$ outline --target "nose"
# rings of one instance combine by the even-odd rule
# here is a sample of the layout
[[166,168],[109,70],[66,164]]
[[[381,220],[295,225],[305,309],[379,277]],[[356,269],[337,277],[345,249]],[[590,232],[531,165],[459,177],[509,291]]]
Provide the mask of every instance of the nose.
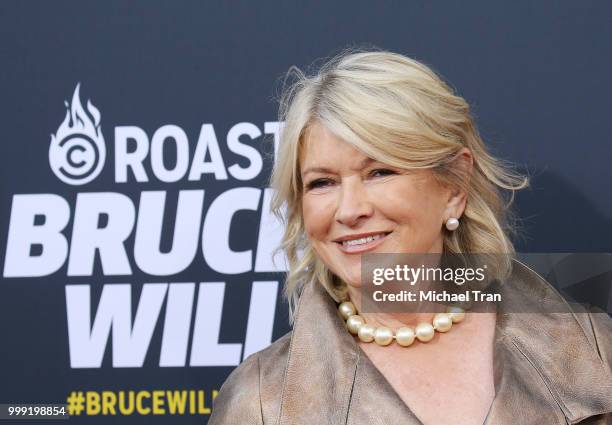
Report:
[[372,216],[374,212],[374,207],[362,182],[357,179],[350,179],[351,181],[343,181],[339,193],[339,198],[335,216],[335,220],[340,223],[350,227],[354,227],[364,220]]

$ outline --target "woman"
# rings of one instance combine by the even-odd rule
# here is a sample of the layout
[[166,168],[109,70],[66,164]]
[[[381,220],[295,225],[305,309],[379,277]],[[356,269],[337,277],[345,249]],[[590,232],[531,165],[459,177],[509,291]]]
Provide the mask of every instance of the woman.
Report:
[[494,270],[505,296],[495,311],[477,313],[454,310],[444,314],[431,311],[388,313],[360,311],[361,257],[367,253],[514,253],[507,234],[512,230],[501,193],[523,188],[527,181],[509,171],[486,151],[464,99],[458,96],[427,66],[398,54],[376,51],[343,53],[323,66],[316,75],[308,77],[296,71],[298,78],[284,94],[280,118],[285,121],[281,148],[271,181],[276,193],[273,209],[287,224],[282,246],[290,263],[285,289],[293,322],[293,330],[264,350],[249,357],[229,376],[214,403],[211,424],[605,424],[612,420],[611,321],[605,313],[538,313],[511,314],[514,305],[528,306],[534,300],[521,294],[546,291],[550,298],[560,297],[539,276],[518,262],[498,264]]

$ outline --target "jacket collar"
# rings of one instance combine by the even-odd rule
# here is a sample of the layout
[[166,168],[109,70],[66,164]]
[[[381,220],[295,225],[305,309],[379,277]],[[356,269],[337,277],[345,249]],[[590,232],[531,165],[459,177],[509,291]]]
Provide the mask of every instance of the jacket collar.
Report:
[[[542,421],[544,412],[561,411],[570,423],[575,423],[587,417],[612,411],[612,375],[598,355],[575,316],[569,309],[566,313],[515,313],[518,304],[540,302],[543,293],[558,302],[560,296],[534,272],[516,262],[512,276],[502,287],[502,302],[498,312],[494,366],[496,395],[485,424],[504,423],[509,419],[516,419],[516,409],[530,413]],[[320,284],[311,284],[304,288],[295,319],[283,385],[278,424],[310,423],[314,412],[326,423],[346,423],[358,366],[374,368],[346,329],[333,300]],[[379,390],[387,392],[389,404],[397,405],[402,400],[384,378]],[[404,405],[406,414],[413,418],[413,423],[420,423]],[[375,370],[369,376],[378,376]],[[373,410],[383,410],[382,405]]]

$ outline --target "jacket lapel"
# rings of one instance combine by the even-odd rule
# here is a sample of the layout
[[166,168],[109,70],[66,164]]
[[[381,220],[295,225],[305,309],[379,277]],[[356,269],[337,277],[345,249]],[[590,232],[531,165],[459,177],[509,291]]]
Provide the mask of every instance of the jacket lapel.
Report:
[[422,425],[422,423],[407,406],[387,380],[373,364],[366,354],[360,350],[360,354],[355,381],[346,425]]
[[[295,320],[282,392],[278,424],[305,424],[316,423],[345,424],[359,356],[353,338],[343,327],[342,320],[338,314],[335,303],[320,284],[311,284],[305,287],[301,296]],[[313,422],[313,415],[318,419]]]

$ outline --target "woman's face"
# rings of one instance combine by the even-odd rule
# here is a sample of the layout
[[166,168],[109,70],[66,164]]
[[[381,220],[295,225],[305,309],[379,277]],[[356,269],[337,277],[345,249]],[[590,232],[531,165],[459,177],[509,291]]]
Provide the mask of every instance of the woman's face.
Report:
[[303,185],[302,210],[306,233],[316,253],[332,272],[354,287],[360,286],[361,253],[440,253],[443,248],[443,226],[448,217],[460,217],[465,205],[465,195],[444,187],[435,180],[430,170],[407,171],[373,160],[330,132],[320,124],[315,124],[308,130],[300,160],[300,168]]

